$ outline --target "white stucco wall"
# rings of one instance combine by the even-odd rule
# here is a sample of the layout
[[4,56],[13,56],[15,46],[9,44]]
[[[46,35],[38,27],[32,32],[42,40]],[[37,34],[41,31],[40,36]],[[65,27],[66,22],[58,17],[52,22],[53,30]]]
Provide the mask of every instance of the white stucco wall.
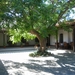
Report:
[[[63,34],[63,42],[65,42],[69,43],[73,41],[72,34],[74,32],[68,32],[62,29],[60,31],[59,29],[58,36],[58,41],[59,43],[59,38],[60,34]],[[51,45],[55,45],[56,40],[54,35],[51,35],[50,38],[50,43]]]
[[69,33],[66,31],[64,31],[63,34],[63,42],[68,42],[66,43],[70,42],[67,40],[69,39],[68,36]]
[[55,45],[56,40],[54,35],[51,35],[50,38],[50,45]]
[[[63,30],[59,30],[58,34],[59,36],[58,37],[61,35],[59,34],[63,34],[63,42],[65,42],[70,43],[68,42],[72,41],[72,32],[69,32],[62,29]],[[60,38],[58,38],[58,39],[59,39]]]
[[70,38],[70,42],[73,42],[73,32],[69,32]]

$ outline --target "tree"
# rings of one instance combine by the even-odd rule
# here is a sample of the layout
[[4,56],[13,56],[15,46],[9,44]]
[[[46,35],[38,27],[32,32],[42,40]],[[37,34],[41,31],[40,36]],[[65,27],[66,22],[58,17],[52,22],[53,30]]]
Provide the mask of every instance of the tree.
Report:
[[[9,29],[9,31],[13,31],[16,33],[14,34],[18,34],[16,36],[20,36],[18,35],[22,36],[28,33],[34,34],[38,39],[40,44],[40,48],[39,50],[43,52],[46,50],[46,36],[47,38],[49,34],[55,34],[55,31],[58,29],[54,26],[58,23],[60,23],[60,21],[63,22],[61,21],[66,21],[66,17],[69,16],[70,12],[74,6],[75,0],[9,0],[3,1],[1,0],[0,5],[1,7],[1,4],[3,8],[4,4],[3,6],[4,3],[6,5],[5,10],[6,11],[1,10],[2,14],[6,16],[7,17],[2,17],[4,18],[0,21],[3,22],[4,20],[4,24],[5,23],[3,27],[5,27]],[[29,37],[27,36],[24,37],[27,39],[26,37]],[[18,38],[20,37],[16,37]],[[17,42],[17,39],[16,40]]]

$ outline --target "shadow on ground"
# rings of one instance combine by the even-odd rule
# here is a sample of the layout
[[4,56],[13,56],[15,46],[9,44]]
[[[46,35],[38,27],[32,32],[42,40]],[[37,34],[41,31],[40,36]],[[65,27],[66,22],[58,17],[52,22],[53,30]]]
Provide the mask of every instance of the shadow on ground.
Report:
[[4,66],[1,60],[0,61],[0,75],[9,75]]
[[[45,60],[39,60],[35,59],[34,61],[34,58],[28,60],[28,62],[21,63],[8,60],[2,60],[5,65],[5,67],[8,71],[10,75],[24,75],[28,72],[29,73],[30,72],[31,73],[35,73],[35,74],[36,75],[49,75],[47,74],[52,75],[75,75],[75,59],[74,61],[75,57],[75,54],[74,53],[70,53],[66,52],[67,53],[60,53],[57,55],[52,55],[53,57],[57,59],[58,60],[53,60],[49,59]],[[34,75],[34,74],[30,74],[30,75]]]

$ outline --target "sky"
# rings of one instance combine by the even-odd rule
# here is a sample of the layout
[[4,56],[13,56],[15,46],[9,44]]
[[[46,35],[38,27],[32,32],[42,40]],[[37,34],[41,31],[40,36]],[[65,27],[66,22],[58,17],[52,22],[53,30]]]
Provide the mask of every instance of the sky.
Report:
[[[75,12],[74,13],[72,12],[71,11],[70,18],[75,19]],[[74,12],[75,10],[75,8],[73,8]]]

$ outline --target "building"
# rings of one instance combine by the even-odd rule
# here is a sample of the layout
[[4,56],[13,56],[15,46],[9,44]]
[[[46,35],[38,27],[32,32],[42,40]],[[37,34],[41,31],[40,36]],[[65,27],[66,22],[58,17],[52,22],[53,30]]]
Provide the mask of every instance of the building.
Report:
[[[70,47],[75,50],[75,48],[74,47],[75,47],[75,35],[74,34],[75,34],[75,27],[74,24],[75,24],[75,22],[69,23],[73,29],[71,32],[66,31],[62,29],[59,29],[59,31],[58,31],[58,42],[60,47],[67,43],[68,47]],[[35,40],[29,40],[29,41],[27,41],[26,43],[21,43],[21,42],[15,44],[12,44],[12,42],[11,41],[9,41],[9,36],[7,35],[5,30],[0,30],[0,47],[10,47],[10,46],[35,46],[38,41],[36,39]],[[56,38],[55,38],[55,35],[49,35],[49,37],[47,38],[47,46],[55,46],[55,43],[56,43]],[[72,44],[72,47],[71,47]],[[73,46],[74,46],[74,47]]]
[[[61,28],[58,32],[58,41],[59,43],[63,43],[64,42],[69,43],[73,42],[73,31],[71,32],[66,31],[62,29]],[[5,46],[10,46],[11,45],[11,42],[9,41],[9,37],[6,33],[6,31],[0,31],[0,47]],[[54,46],[52,45],[55,45],[56,41],[55,35],[50,35],[47,39],[47,43],[48,47],[50,45]],[[36,44],[37,40],[36,39],[34,40],[29,40],[28,43],[29,46],[34,46]],[[21,46],[21,43],[16,43],[18,44],[14,44],[11,46]],[[10,45],[9,44],[10,42]]]

